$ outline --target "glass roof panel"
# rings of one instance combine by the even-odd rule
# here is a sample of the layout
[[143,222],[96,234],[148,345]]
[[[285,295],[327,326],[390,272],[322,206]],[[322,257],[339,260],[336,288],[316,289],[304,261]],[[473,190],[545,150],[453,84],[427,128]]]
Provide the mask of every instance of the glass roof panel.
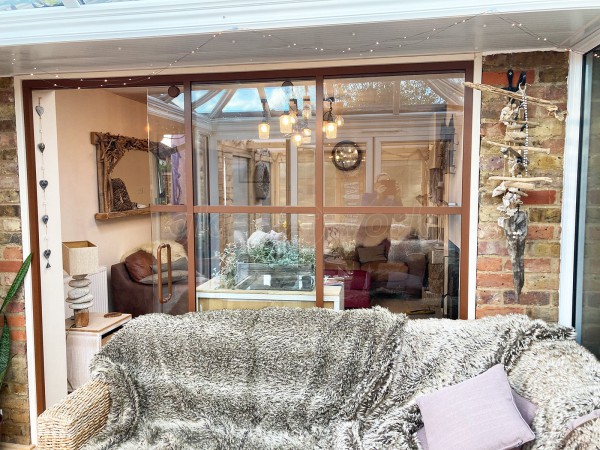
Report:
[[[65,6],[62,0],[0,0],[0,11],[22,10],[27,9],[31,9],[53,7],[63,7]],[[80,5],[84,6],[84,5],[108,3],[113,3],[129,1],[141,1],[139,0],[77,0]]]
[[224,113],[241,112],[262,112],[262,104],[258,92],[256,88],[239,88],[222,110]]
[[191,96],[192,98],[192,102],[194,102],[201,98],[202,97],[208,92],[210,91],[206,90],[192,90]]
[[209,100],[201,105],[198,106],[195,110],[196,113],[201,114],[210,114],[217,105],[220,100],[223,96],[225,92],[223,89],[221,92],[220,92]]

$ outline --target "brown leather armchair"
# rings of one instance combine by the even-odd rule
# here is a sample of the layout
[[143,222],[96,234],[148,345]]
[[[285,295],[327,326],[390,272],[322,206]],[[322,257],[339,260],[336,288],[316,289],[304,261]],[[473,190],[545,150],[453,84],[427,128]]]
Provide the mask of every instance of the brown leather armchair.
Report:
[[[113,306],[113,310],[118,312],[129,313],[134,317],[144,314],[152,313],[183,314],[188,312],[188,279],[173,282],[173,294],[171,300],[161,305],[158,301],[155,293],[157,285],[151,284],[143,284],[132,280],[124,263],[119,263],[111,266],[111,286]],[[167,284],[161,285],[166,296]]]

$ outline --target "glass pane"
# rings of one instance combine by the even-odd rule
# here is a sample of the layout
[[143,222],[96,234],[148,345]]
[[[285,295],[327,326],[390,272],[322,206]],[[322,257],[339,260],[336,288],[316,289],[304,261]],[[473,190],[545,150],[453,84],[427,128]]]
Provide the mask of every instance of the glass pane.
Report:
[[462,194],[462,135],[464,108],[464,74],[438,74],[425,76],[392,76],[325,80],[324,164],[325,206],[460,206]]
[[600,169],[600,98],[598,94],[600,90],[600,61],[597,50],[586,55],[586,73],[584,89],[584,99],[582,145],[581,204],[579,232],[578,264],[579,268],[577,288],[578,293],[577,318],[577,332],[582,344],[600,358],[600,290],[599,275],[600,260],[598,256],[600,251],[600,179],[597,174]]
[[325,215],[324,242],[324,273],[328,277],[326,284],[343,285],[345,309],[383,306],[394,312],[405,312],[411,317],[437,317],[458,318],[460,244],[460,216],[451,215],[350,214],[336,215]]
[[[196,231],[196,263],[200,278],[196,292],[198,310],[242,308],[260,308],[268,306],[314,307],[316,295],[315,278],[315,219],[313,215],[282,214],[197,214],[195,223]],[[329,287],[325,295],[325,307],[342,308],[340,287]]]
[[182,205],[186,203],[185,175],[186,144],[185,140],[183,98],[183,86],[157,87],[148,89],[147,102],[148,137],[149,141],[152,200],[153,204],[164,205]]
[[[168,259],[169,253],[166,247],[161,250],[161,265],[159,271],[158,264],[154,264],[151,284],[153,291],[152,311],[145,312],[157,312],[169,314],[183,314],[189,312],[189,304],[187,242],[187,222],[185,213],[151,213],[152,239],[156,250],[160,244],[169,244],[171,251],[171,274],[172,284],[170,290],[168,284],[169,272]],[[154,258],[158,260],[155,251]],[[159,302],[160,297],[164,303]],[[162,297],[158,296],[160,291]]]
[[[205,99],[213,95],[203,106],[218,99],[210,111],[201,114],[197,107],[193,119],[194,151],[197,158],[203,154],[202,163],[194,171],[195,202],[199,205],[268,206],[314,206],[314,150],[315,105],[314,100],[315,85],[313,81],[292,81],[283,82],[226,84],[228,85],[193,85],[193,98]],[[209,181],[205,173],[211,173]],[[195,92],[204,93],[198,97]],[[285,107],[283,111],[275,110]]]

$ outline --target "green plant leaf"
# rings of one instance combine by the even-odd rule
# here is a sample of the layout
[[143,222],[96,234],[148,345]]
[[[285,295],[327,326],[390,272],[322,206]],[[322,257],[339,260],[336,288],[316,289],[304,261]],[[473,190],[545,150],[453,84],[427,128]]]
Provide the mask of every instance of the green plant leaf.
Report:
[[30,254],[25,260],[18,271],[14,280],[0,308],[0,313],[2,313],[7,305],[11,300],[21,286],[23,282],[30,265],[32,257],[32,254]]
[[8,366],[10,359],[10,334],[7,320],[5,315],[4,318],[4,324],[1,337],[0,338],[0,384],[3,382]]

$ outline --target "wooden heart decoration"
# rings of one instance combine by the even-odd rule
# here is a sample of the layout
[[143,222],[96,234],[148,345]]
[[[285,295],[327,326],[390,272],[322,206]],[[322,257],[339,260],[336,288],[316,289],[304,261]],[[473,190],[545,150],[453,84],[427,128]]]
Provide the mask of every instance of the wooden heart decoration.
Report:
[[37,105],[36,107],[35,105],[35,110],[39,117],[41,117],[44,113],[44,109],[41,105]]
[[48,185],[48,181],[46,180],[40,180],[39,184],[42,189],[44,190],[46,189]]

